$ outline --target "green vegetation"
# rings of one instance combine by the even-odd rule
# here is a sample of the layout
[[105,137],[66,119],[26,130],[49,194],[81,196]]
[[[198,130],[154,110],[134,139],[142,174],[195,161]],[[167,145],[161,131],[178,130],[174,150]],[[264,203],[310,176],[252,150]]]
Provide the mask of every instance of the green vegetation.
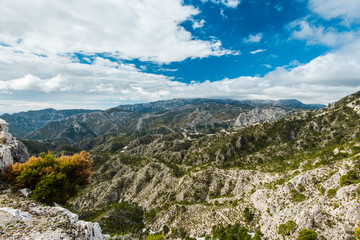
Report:
[[299,234],[296,240],[316,240],[318,235],[315,231],[307,229],[302,229],[299,233]]
[[53,150],[53,148],[45,144],[35,140],[21,140],[27,148],[29,154],[32,155],[38,155],[43,152],[48,152],[49,150]]
[[7,167],[4,174],[2,174],[2,178],[13,184],[17,188],[21,188],[25,187],[33,190],[32,196],[35,200],[49,204],[55,202],[64,203],[78,192],[80,186],[84,186],[89,183],[89,178],[92,173],[91,170],[91,164],[89,160],[89,154],[83,151],[79,154],[76,154],[72,156],[63,156],[56,158],[49,152],[38,157],[32,157],[26,162],[13,164]]
[[151,234],[145,239],[148,240],[162,240],[164,239],[164,235],[157,233],[155,234]]
[[284,224],[280,224],[278,229],[278,233],[281,235],[286,236],[291,234],[295,231],[296,227],[296,223],[293,221],[292,220],[288,221],[288,222]]
[[291,189],[290,192],[290,196],[291,196],[293,201],[298,202],[304,201],[306,198],[306,196],[304,194],[300,193],[295,189]]
[[247,207],[244,209],[243,216],[247,222],[251,222],[254,218],[254,213]]
[[212,230],[212,237],[213,239],[224,240],[249,240],[254,239],[253,240],[261,239],[262,233],[259,231],[257,231],[253,239],[249,234],[248,235],[248,230],[240,225],[241,224],[237,224],[233,225],[229,225],[226,227],[221,226],[219,227],[214,226]]
[[[103,232],[112,236],[117,235],[131,234],[130,235],[138,238],[143,237],[145,233],[142,232],[142,230],[145,226],[145,218],[149,216],[149,212],[145,212],[142,208],[135,203],[125,202],[127,201],[122,201],[118,203],[113,203],[106,206],[100,209],[84,210],[78,213],[80,219],[87,221],[99,222]],[[161,236],[154,235],[152,239]],[[164,233],[166,229],[164,225]]]
[[359,165],[356,165],[356,169],[348,171],[346,175],[341,176],[340,181],[340,186],[344,186],[352,184],[359,182],[359,175],[357,171],[358,170],[360,170],[360,169]]
[[327,192],[327,196],[331,197],[335,197],[338,189],[329,189]]
[[[142,208],[133,203],[129,203],[124,201],[122,202],[113,204],[107,208],[106,214],[102,214],[99,223],[103,231],[104,232],[112,235],[122,235],[128,233],[136,233],[141,234],[142,229],[146,226],[143,224],[144,212]],[[159,238],[151,238],[154,239],[161,239]]]
[[355,235],[356,239],[360,239],[360,223],[359,223],[355,231]]

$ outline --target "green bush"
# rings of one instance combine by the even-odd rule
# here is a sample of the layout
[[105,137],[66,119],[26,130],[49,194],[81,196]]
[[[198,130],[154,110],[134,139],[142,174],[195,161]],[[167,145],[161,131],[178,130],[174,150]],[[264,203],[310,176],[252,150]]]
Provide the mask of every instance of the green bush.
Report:
[[221,226],[219,227],[214,226],[212,230],[213,238],[213,239],[224,240],[250,240],[251,238],[252,237],[248,234],[248,230],[238,224],[234,224],[236,225],[229,225],[226,227]]
[[316,240],[318,235],[315,231],[307,229],[302,229],[299,233],[299,234],[296,240]]
[[84,151],[79,154],[75,154],[72,156],[62,156],[56,159],[50,152],[37,157],[32,157],[26,162],[13,164],[7,167],[2,177],[11,183],[17,188],[24,187],[30,188],[33,192],[32,196],[35,200],[46,203],[50,203],[57,202],[63,204],[71,197],[75,195],[78,191],[80,186],[83,186],[89,183],[89,178],[92,173],[91,170],[91,163],[88,159],[90,155]]
[[121,235],[129,233],[141,233],[141,231],[145,226],[143,222],[144,218],[144,213],[143,209],[134,203],[129,203],[124,201],[122,202],[111,205],[110,209],[112,209],[105,214],[105,216],[100,219],[99,223],[103,231],[104,232],[113,235],[117,234]]
[[329,189],[327,192],[327,196],[331,197],[335,197],[336,194],[338,189]]
[[340,181],[340,186],[344,186],[352,184],[357,182],[359,179],[357,172],[355,170],[352,170],[348,171],[346,175],[341,176]]
[[247,222],[251,222],[252,221],[254,217],[254,213],[253,212],[252,213],[250,209],[246,207],[244,211],[243,216]]
[[289,235],[294,232],[294,231],[296,228],[296,223],[293,221],[292,220],[288,221],[288,222],[284,224],[280,224],[279,229],[278,227],[278,232],[279,234],[284,236]]
[[157,233],[156,234],[152,234],[147,237],[146,240],[163,240],[164,238],[165,237],[161,234]]
[[304,201],[306,198],[306,196],[304,194],[300,193],[295,189],[291,189],[290,192],[290,196],[292,197],[293,201],[298,202]]

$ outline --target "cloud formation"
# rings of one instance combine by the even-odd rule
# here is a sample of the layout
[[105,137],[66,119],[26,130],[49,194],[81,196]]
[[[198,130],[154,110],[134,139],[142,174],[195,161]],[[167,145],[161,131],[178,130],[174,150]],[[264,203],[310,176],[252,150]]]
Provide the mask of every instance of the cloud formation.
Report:
[[244,42],[249,43],[257,43],[261,41],[262,37],[262,33],[259,33],[255,35],[248,35],[250,36],[246,38],[245,37]]
[[266,51],[266,49],[256,49],[258,50],[251,51],[250,54],[255,54],[260,53]]
[[[300,65],[296,64],[278,68],[262,77],[240,77],[231,79],[227,78],[217,81],[193,82],[189,84],[178,82],[168,76],[144,73],[131,64],[115,63],[103,58],[98,57],[92,65],[77,63],[60,56],[42,57],[32,54],[23,57],[23,53],[16,53],[5,47],[1,47],[0,81],[1,91],[9,94],[0,94],[0,102],[10,104],[6,106],[0,105],[0,113],[10,109],[14,111],[30,104],[32,109],[44,108],[44,102],[65,108],[71,108],[78,101],[77,107],[94,108],[107,108],[119,104],[124,101],[152,101],[164,99],[190,97],[248,99],[253,98],[264,99],[295,98],[308,103],[318,103],[320,98],[322,103],[328,103],[336,100],[360,88],[360,40],[339,50],[316,58],[309,63]],[[11,74],[6,70],[15,66],[19,68]],[[11,79],[11,75],[16,73],[19,77]],[[31,101],[25,96],[32,93]],[[12,102],[11,97],[18,100]]]
[[[135,59],[146,60],[158,62],[166,62],[181,61],[187,58],[201,58],[211,56],[217,56],[233,53],[222,48],[219,40],[207,41],[194,38],[191,33],[179,25],[200,13],[192,5],[183,5],[181,0],[121,0],[89,1],[83,0],[71,1],[67,0],[63,1],[30,0],[26,1],[14,0],[2,0],[0,10],[0,29],[1,41],[8,45],[14,46],[21,51],[32,51],[39,54],[80,52],[91,53],[110,53],[117,57],[124,59]],[[227,4],[233,4],[232,0]]]
[[317,13],[327,20],[334,18],[340,18],[344,20],[348,23],[359,22],[360,20],[360,14],[359,16],[360,8],[360,1],[356,0],[348,0],[344,1],[334,0],[309,0],[309,8],[313,11]]
[[200,0],[203,2],[207,2],[209,1],[217,4],[221,4],[227,7],[232,8],[236,8],[241,2],[241,0]]
[[[170,66],[165,63],[182,61],[189,58],[200,58],[239,53],[222,48],[222,42],[210,35],[204,40],[195,37],[180,24],[187,22],[195,29],[203,27],[206,19],[194,21],[200,10],[190,5],[185,6],[181,0],[109,0],[101,1],[69,0],[59,1],[31,0],[27,1],[13,0],[1,0],[0,7],[0,113],[49,107],[63,108],[109,108],[122,103],[152,101],[164,99],[190,97],[249,99],[253,98],[266,99],[295,98],[308,103],[329,103],[360,89],[360,42],[358,32],[351,30],[341,22],[343,29],[322,26],[321,21],[310,21],[311,17],[299,19],[289,24],[292,39],[306,40],[309,45],[322,45],[330,47],[328,52],[304,64],[299,64],[295,59],[286,66],[279,67],[261,77],[247,76],[219,79],[211,81],[185,83],[163,74],[155,74],[147,73],[145,68],[124,60],[151,61],[158,63],[158,72],[181,70],[181,65]],[[338,18],[350,25],[359,21],[354,9],[359,7],[358,1],[350,0],[339,6],[338,1],[309,0],[309,8],[327,20]],[[267,42],[268,34],[264,32],[237,38],[248,52],[251,46],[265,44],[250,53],[254,54],[266,51],[270,53],[271,47]],[[241,2],[237,0],[202,0],[214,2],[230,8],[237,8]],[[80,62],[75,52],[85,56]],[[272,68],[271,64],[263,64],[261,68]]]
[[340,32],[336,31],[333,27],[325,28],[324,26],[313,23],[309,23],[306,19],[300,19],[302,20],[297,20],[290,23],[289,26],[292,31],[292,37],[298,39],[306,40],[308,44],[318,44],[330,46],[334,47],[335,46],[341,46],[354,40],[355,38],[355,33],[350,31]]

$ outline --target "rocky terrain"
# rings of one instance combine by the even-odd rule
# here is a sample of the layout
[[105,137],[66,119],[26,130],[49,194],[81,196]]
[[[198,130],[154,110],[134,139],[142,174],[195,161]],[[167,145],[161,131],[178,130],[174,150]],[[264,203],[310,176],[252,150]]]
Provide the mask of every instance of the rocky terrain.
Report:
[[[75,197],[70,200],[67,207],[81,219],[70,225],[68,231],[61,227],[64,222],[72,222],[65,209],[54,214],[60,223],[58,227],[42,222],[43,230],[35,230],[42,232],[58,231],[72,239],[89,236],[84,229],[98,229],[98,225],[90,222],[98,222],[103,233],[125,239],[146,239],[150,233],[158,233],[168,239],[183,239],[191,237],[201,239],[215,235],[217,228],[230,226],[242,226],[245,233],[255,239],[297,239],[302,230],[307,229],[317,233],[317,239],[354,239],[354,233],[360,221],[360,128],[360,92],[348,96],[322,109],[308,110],[294,107],[304,106],[296,101],[276,102],[258,101],[243,102],[219,100],[178,100],[164,101],[148,104],[128,105],[108,110],[71,116],[61,121],[54,121],[30,133],[39,138],[45,136],[44,143],[50,139],[65,143],[71,142],[77,147],[89,149],[93,168],[90,184]],[[14,208],[19,210],[18,216],[35,215],[33,208],[20,205],[24,201],[39,208],[37,203],[12,195],[5,191],[2,196],[4,200],[0,208],[8,223]],[[16,232],[8,226],[4,234],[15,237]],[[46,212],[56,210],[45,210],[38,215],[47,218]],[[16,225],[16,229],[27,228],[23,226]],[[17,224],[14,218],[12,223],[3,226]]]
[[[360,220],[359,193],[360,165],[360,92],[344,98],[322,110],[296,113],[276,121],[253,125],[234,131],[220,131],[214,134],[199,135],[188,133],[152,134],[133,140],[119,153],[111,154],[99,151],[93,151],[94,172],[91,185],[78,197],[71,201],[72,209],[82,217],[96,220],[105,225],[104,219],[113,215],[112,207],[104,208],[104,204],[131,202],[144,209],[145,225],[153,231],[160,231],[170,238],[178,238],[177,233],[181,232],[192,237],[202,237],[212,234],[213,227],[239,223],[247,228],[250,234],[260,229],[264,239],[296,239],[301,229],[310,229],[318,233],[318,239],[351,239]],[[163,229],[171,229],[167,233]]]
[[16,162],[25,162],[28,158],[29,156],[26,148],[24,144],[16,139],[16,138],[12,136],[12,134],[8,132],[8,123],[2,119],[0,119],[0,170],[1,170],[7,165],[12,164]]
[[46,240],[71,239],[94,240],[101,240],[110,236],[103,236],[99,224],[79,220],[77,215],[62,207],[58,206],[46,206],[30,200],[18,194],[11,193],[10,191],[3,191],[0,195],[0,239],[41,239]]
[[[346,174],[353,166],[355,162],[351,159],[345,159],[330,166],[324,166],[306,171],[290,171],[285,174],[277,173],[265,173],[260,171],[232,169],[226,170],[213,167],[195,168],[180,177],[176,177],[172,169],[161,163],[152,161],[140,163],[138,167],[133,167],[122,163],[118,160],[113,159],[110,164],[105,164],[99,169],[94,177],[92,187],[73,202],[73,208],[81,212],[91,211],[102,208],[105,204],[110,202],[129,201],[134,202],[149,211],[154,213],[154,217],[147,220],[147,226],[153,231],[161,231],[164,226],[175,229],[183,229],[191,236],[196,237],[211,235],[212,226],[216,226],[239,223],[254,231],[259,228],[267,239],[278,239],[284,237],[279,233],[279,226],[293,220],[297,225],[285,239],[295,239],[301,229],[315,229],[323,239],[348,239],[360,221],[359,190],[359,184],[352,184],[340,187],[340,177]],[[254,220],[248,221],[244,216],[244,208],[249,208],[254,215]],[[335,194],[330,194],[331,189],[336,189]]]
[[[70,239],[101,240],[107,237],[102,235],[100,227],[98,223],[87,222],[79,220],[78,216],[66,209],[59,206],[46,206],[30,200],[27,197],[31,196],[31,191],[28,189],[22,189],[18,192],[14,189],[15,192],[11,191],[8,185],[0,181],[0,239],[60,239]],[[22,163],[28,160],[29,156],[25,145],[12,136],[8,131],[8,124],[4,120],[0,119],[0,173],[4,171],[5,166],[15,163]]]

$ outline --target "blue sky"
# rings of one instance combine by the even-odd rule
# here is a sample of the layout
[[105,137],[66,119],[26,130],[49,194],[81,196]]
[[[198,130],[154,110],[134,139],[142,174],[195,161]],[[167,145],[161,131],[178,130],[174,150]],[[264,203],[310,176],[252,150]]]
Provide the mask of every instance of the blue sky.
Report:
[[360,89],[360,0],[339,1],[335,0],[118,0],[81,0],[48,1],[42,0],[0,0],[0,113],[52,107],[59,109],[80,108],[105,109],[121,104],[143,102],[184,97],[232,98],[237,99],[298,99],[306,103],[329,103]]

